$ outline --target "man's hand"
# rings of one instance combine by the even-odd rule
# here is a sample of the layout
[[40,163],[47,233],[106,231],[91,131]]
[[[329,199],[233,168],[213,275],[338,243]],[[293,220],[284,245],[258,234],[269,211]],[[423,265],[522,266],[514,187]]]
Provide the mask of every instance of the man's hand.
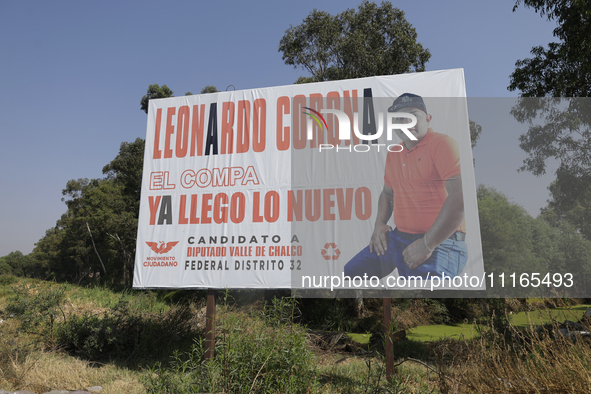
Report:
[[388,241],[386,233],[392,230],[391,226],[384,224],[377,224],[377,222],[369,244],[370,253],[376,252],[377,256],[383,256],[388,249],[387,245]]
[[423,238],[419,238],[405,248],[402,253],[405,262],[410,269],[414,269],[421,265],[424,262],[431,256],[432,252],[427,249],[425,242]]

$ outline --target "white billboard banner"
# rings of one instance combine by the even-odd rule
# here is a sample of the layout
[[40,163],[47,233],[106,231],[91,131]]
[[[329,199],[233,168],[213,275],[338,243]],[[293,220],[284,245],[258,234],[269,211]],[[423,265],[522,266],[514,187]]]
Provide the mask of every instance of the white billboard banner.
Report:
[[[387,167],[402,143],[394,124],[405,113],[392,114],[393,101],[407,93],[419,96],[429,112],[429,129],[456,140],[460,167],[465,222],[459,233],[467,245],[467,263],[456,275],[484,275],[467,113],[462,69],[276,87],[151,100],[149,106],[133,287],[141,288],[338,288],[334,282],[318,285],[319,277],[343,277],[348,263],[369,243],[379,210],[379,199],[385,185],[395,191]],[[362,287],[392,288],[385,275]],[[389,224],[394,230],[399,224],[395,209]],[[403,276],[402,267],[387,273],[391,277]],[[441,288],[475,289],[475,286],[450,286]],[[363,141],[378,131],[383,131],[381,137]],[[303,276],[318,277],[316,281],[302,282]]]

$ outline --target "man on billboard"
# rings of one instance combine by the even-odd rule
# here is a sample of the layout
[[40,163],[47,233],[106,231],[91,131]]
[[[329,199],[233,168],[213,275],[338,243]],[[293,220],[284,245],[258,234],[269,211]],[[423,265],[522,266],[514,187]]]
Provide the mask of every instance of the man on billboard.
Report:
[[[399,277],[419,276],[425,278],[444,275],[452,277],[459,276],[467,262],[467,253],[462,184],[458,144],[452,137],[435,132],[429,127],[432,117],[427,111],[423,98],[415,94],[405,93],[398,97],[387,111],[409,113],[416,117],[416,126],[407,129],[416,139],[412,139],[400,130],[395,131],[402,140],[403,149],[398,152],[391,151],[387,155],[383,189],[379,197],[376,222],[369,245],[348,262],[344,269],[344,275],[351,277],[368,275],[383,278],[397,269]],[[396,228],[392,228],[387,224],[392,214]],[[395,123],[407,123],[409,119],[402,116]]]

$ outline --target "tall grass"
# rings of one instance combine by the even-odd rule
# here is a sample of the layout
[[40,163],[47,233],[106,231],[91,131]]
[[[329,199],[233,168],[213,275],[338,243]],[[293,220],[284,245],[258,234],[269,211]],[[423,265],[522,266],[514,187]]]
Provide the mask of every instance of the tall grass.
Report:
[[[105,308],[66,307],[66,290],[70,285],[60,285],[48,283],[41,284],[18,282],[12,286],[14,294],[6,308],[7,313],[19,320],[21,329],[40,338],[46,348],[57,349],[95,361],[114,360],[136,365],[143,361],[148,361],[169,357],[174,349],[191,343],[194,338],[203,337],[203,332],[195,326],[193,311],[189,305],[177,305],[161,307],[160,302],[151,294],[120,294],[115,305]],[[114,294],[104,289],[96,289],[90,291],[100,294],[111,303]]]
[[122,301],[114,307],[107,310],[103,315],[99,316],[88,313],[78,316],[72,316],[57,326],[55,340],[58,347],[73,354],[78,354],[92,360],[117,360],[136,365],[142,361],[148,361],[169,356],[172,350],[190,342],[194,338],[202,337],[204,333],[193,328],[191,322],[193,316],[189,306],[180,306],[174,307],[165,312],[150,314],[130,309],[127,301]]
[[200,392],[251,393],[307,393],[313,389],[315,370],[314,358],[308,347],[305,332],[302,327],[292,323],[295,310],[295,300],[276,298],[271,307],[265,309],[262,318],[255,316],[256,312],[248,314],[226,310],[222,313],[216,329],[218,331],[214,359],[205,361],[204,339],[197,340],[188,353],[176,353],[169,365],[160,365],[147,374],[144,382],[148,388],[148,393],[171,393],[180,394]]
[[501,330],[490,322],[482,331],[480,337],[470,341],[449,341],[440,344],[435,351],[438,355],[441,369],[445,372],[446,379],[441,380],[440,388],[441,392],[460,393],[466,392],[481,393],[588,393],[591,389],[591,341],[576,334],[564,336],[559,330],[560,326],[555,324],[546,331],[537,332],[533,326],[526,329],[518,329],[510,325]]
[[[130,290],[117,293],[102,287],[83,288],[30,280],[10,280],[0,286],[0,291],[10,291],[11,296],[0,298],[4,322],[0,325],[0,387],[4,389],[32,389],[41,393],[53,389],[80,389],[92,385],[102,385],[105,393],[185,393],[208,392],[241,393],[365,393],[585,393],[591,386],[591,341],[576,335],[572,339],[559,333],[557,324],[538,335],[534,325],[526,329],[513,327],[506,315],[496,315],[503,305],[493,309],[488,320],[480,323],[479,337],[460,340],[449,339],[427,343],[408,340],[396,343],[394,353],[399,366],[392,382],[385,382],[382,347],[367,345],[362,354],[325,352],[313,347],[302,321],[308,321],[327,328],[346,328],[350,323],[339,318],[349,316],[349,305],[345,302],[315,302],[306,315],[302,315],[295,300],[278,298],[263,308],[248,310],[230,302],[226,297],[218,307],[216,326],[216,357],[208,362],[204,358],[203,332],[196,327],[198,305],[181,293],[137,292]],[[415,314],[440,304],[417,302],[410,305]],[[413,325],[425,316],[415,316],[412,322],[408,314],[408,324]],[[183,304],[172,304],[179,296]],[[352,324],[359,325],[362,320],[358,317]]]

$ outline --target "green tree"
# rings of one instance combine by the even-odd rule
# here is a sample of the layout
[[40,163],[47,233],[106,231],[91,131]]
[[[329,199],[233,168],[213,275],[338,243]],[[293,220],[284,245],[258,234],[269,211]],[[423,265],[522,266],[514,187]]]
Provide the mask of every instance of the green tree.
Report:
[[591,274],[591,242],[584,239],[572,225],[559,217],[552,211],[548,210],[537,218],[533,218],[520,206],[510,202],[506,196],[491,188],[480,185],[477,190],[483,256],[486,272],[498,274],[502,272],[543,273],[570,272],[577,278],[577,291],[586,292],[590,283],[584,282]]
[[279,50],[283,54],[282,58],[286,64],[306,70],[311,76],[298,78],[298,83],[314,81],[314,82],[383,75],[399,74],[414,71],[424,71],[426,62],[430,59],[430,52],[417,41],[416,31],[405,18],[404,12],[394,7],[388,2],[382,2],[380,6],[368,1],[364,1],[359,5],[357,13],[354,9],[349,9],[335,16],[323,11],[313,10],[300,25],[288,29],[280,41]]
[[34,276],[44,279],[52,279],[57,278],[56,270],[59,271],[62,265],[61,252],[60,246],[63,239],[64,230],[56,225],[55,227],[48,229],[45,234],[35,245],[33,252],[29,255],[35,262],[38,268],[36,271]]
[[143,164],[145,141],[138,137],[133,143],[124,142],[121,144],[119,153],[108,165],[103,168],[103,173],[116,184],[122,186],[121,195],[124,205],[122,212],[122,216],[116,228],[108,235],[114,240],[116,240],[117,245],[120,250],[123,263],[123,278],[125,284],[130,284],[132,274],[138,223],[142,176],[143,172]]
[[521,97],[511,111],[517,121],[529,124],[528,132],[520,136],[520,147],[529,155],[524,161],[521,170],[531,172],[535,175],[541,175],[546,173],[548,159],[557,159],[560,172],[569,172],[577,176],[591,177],[591,99],[583,98],[562,99],[558,97],[549,97],[531,98]]
[[558,26],[552,31],[558,42],[549,43],[547,49],[540,45],[532,48],[531,53],[534,57],[517,61],[515,70],[510,78],[510,84],[508,88],[511,92],[518,89],[523,97],[588,97],[591,92],[591,8],[588,1],[584,0],[517,0],[513,11],[521,4],[530,8],[549,20],[555,20]]
[[121,142],[120,149],[118,155],[108,164],[104,166],[102,171],[109,179],[113,179],[118,183],[124,187],[124,194],[128,197],[139,215],[139,202],[140,198],[143,169],[143,164],[145,141],[138,137],[134,142]]
[[67,211],[58,222],[58,226],[64,230],[63,238],[59,246],[61,252],[62,266],[57,279],[80,280],[92,273],[99,272],[111,275],[122,271],[112,266],[116,259],[117,247],[107,234],[112,232],[116,222],[124,219],[125,204],[121,197],[123,189],[112,180],[106,179],[79,179],[68,181],[66,187],[62,192],[67,207]]
[[533,252],[532,235],[532,224],[533,220],[521,206],[511,203],[506,196],[493,189],[480,185],[477,190],[478,204],[483,253],[483,257],[487,271],[496,272],[510,271],[516,267],[533,270],[532,272],[538,272],[543,268],[538,265]]
[[44,276],[69,281],[80,280],[92,273],[99,272],[113,282],[119,283],[123,278],[123,283],[131,284],[139,210],[139,203],[143,164],[144,141],[138,137],[133,143],[123,142],[118,155],[102,169],[106,178],[69,180],[62,192],[68,210],[57,223],[56,227],[47,231],[45,236],[37,243],[32,255]]
[[200,94],[213,93],[219,92],[217,88],[216,87],[211,85],[207,85],[201,90]]
[[20,264],[21,266],[21,260],[23,256],[22,252],[18,251],[9,253],[9,254],[0,258],[0,275],[5,274],[12,274],[20,276],[22,274]]
[[7,256],[0,257],[0,274],[11,274],[19,276],[22,276],[22,271],[20,265],[21,265],[21,261],[24,256],[21,251],[10,252]]
[[64,236],[60,246],[62,250],[62,256],[71,268],[71,274],[80,279],[91,273],[100,272],[118,283],[122,278],[125,284],[129,284],[135,246],[135,239],[137,231],[137,203],[129,198],[125,191],[125,187],[115,179],[89,179],[70,180],[63,192],[68,211],[59,222],[59,226],[64,229]]
[[558,97],[588,97],[591,92],[591,8],[588,1],[576,0],[517,0],[514,10],[522,3],[549,20],[554,20],[558,23],[553,33],[559,42],[550,43],[547,48],[538,46],[531,49],[535,57],[517,61],[515,70],[510,78],[509,91],[519,90],[521,98],[511,112],[519,122],[531,124],[528,132],[520,137],[520,147],[529,154],[521,169],[540,175],[545,173],[547,160],[552,157],[560,161],[560,171],[564,173],[569,172],[578,176],[591,176],[591,104],[589,100],[562,100]]
[[578,176],[569,171],[559,170],[555,181],[549,187],[551,198],[548,203],[548,206],[543,210],[543,214],[554,220],[561,219],[565,220],[574,225],[578,232],[588,240],[591,240],[591,182],[588,177],[584,177]]
[[[544,174],[546,170],[546,163],[549,158],[555,158],[559,160],[562,172],[570,171],[577,176],[591,176],[591,132],[589,128],[591,121],[591,102],[587,100],[575,100],[563,101],[558,97],[588,97],[591,92],[591,8],[588,1],[580,0],[517,0],[514,10],[522,3],[549,20],[555,20],[557,25],[553,33],[559,42],[550,43],[547,48],[540,46],[534,47],[531,52],[535,57],[517,61],[515,70],[510,77],[509,91],[519,90],[521,98],[513,109],[512,113],[518,121],[531,124],[528,132],[520,137],[520,147],[529,154],[521,169],[530,171],[536,175]],[[540,97],[537,99],[527,99],[530,97]]]
[[148,114],[148,106],[149,100],[153,99],[164,98],[172,97],[174,92],[165,85],[160,86],[157,84],[151,84],[147,90],[147,94],[142,97],[141,102],[141,110]]
[[471,147],[473,148],[477,145],[477,141],[479,138],[481,134],[482,130],[482,126],[476,123],[475,121],[469,120],[469,126],[471,142]]
[[[558,160],[557,179],[550,187],[552,198],[547,209],[554,211],[557,217],[571,221],[590,240],[591,234],[589,223],[591,216],[591,130],[591,100],[581,97],[589,97],[591,93],[591,8],[588,1],[580,0],[517,0],[514,10],[521,4],[532,9],[546,19],[556,21],[557,25],[553,32],[558,41],[550,43],[545,47],[536,45],[531,52],[534,57],[517,61],[515,70],[510,78],[509,91],[520,90],[520,99],[511,112],[519,122],[530,124],[527,133],[520,137],[520,146],[528,155],[520,169],[538,175],[545,174],[549,159]],[[580,97],[576,99],[564,100],[559,97]]]
[[551,195],[547,209],[553,210],[561,218],[572,222],[586,238],[591,239],[591,98],[574,98],[566,99],[551,97],[534,98],[522,97],[512,109],[513,116],[520,122],[529,124],[528,132],[520,136],[520,147],[529,155],[524,160],[520,171],[529,171],[538,176],[546,173],[548,162],[557,163],[556,179],[549,187]]
[[0,257],[0,275],[4,275],[7,274],[9,275],[13,273],[12,268],[5,260],[5,255],[4,257]]
[[0,274],[12,274],[16,276],[24,276],[28,277],[33,276],[37,273],[39,267],[34,259],[29,255],[23,255],[23,253],[19,251],[14,251],[5,256],[0,257]]

